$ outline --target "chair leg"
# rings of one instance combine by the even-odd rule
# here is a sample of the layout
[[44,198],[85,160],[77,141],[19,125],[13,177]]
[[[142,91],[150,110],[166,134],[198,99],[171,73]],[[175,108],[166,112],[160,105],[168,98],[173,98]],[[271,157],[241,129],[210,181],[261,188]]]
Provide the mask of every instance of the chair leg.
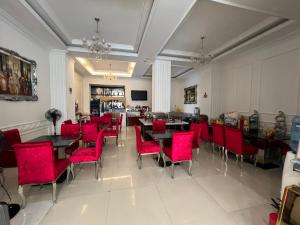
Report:
[[22,201],[21,208],[24,209],[26,205],[26,199],[23,192],[23,187],[24,186],[20,185],[18,187],[18,192],[20,196]]
[[98,180],[99,170],[100,165],[99,160],[96,162],[95,163],[95,176],[96,180]]
[[157,163],[158,161],[158,165],[159,167],[160,156],[161,158],[160,153],[157,153],[158,158]]
[[162,156],[164,164],[164,169],[166,166],[165,155],[164,152]]
[[236,155],[236,163],[238,163],[239,159],[239,155],[237,153]]
[[100,157],[99,160],[99,164],[100,168],[104,168],[103,167],[102,157]]
[[212,149],[213,153],[215,149],[215,144],[213,142],[212,144]]
[[72,179],[76,178],[75,177],[74,168],[74,163],[71,163],[70,167],[70,171],[72,175]]
[[116,137],[116,144],[118,147],[118,137]]
[[256,168],[257,164],[257,155],[255,153],[254,158],[254,165]]
[[52,195],[53,203],[56,203],[56,182],[53,182],[52,185],[53,190],[52,191]]
[[192,160],[189,160],[189,165],[188,172],[189,176],[192,176],[191,170],[192,166]]
[[4,170],[1,166],[0,168],[0,174],[2,181],[3,184],[5,184],[5,181]]
[[142,156],[143,155],[139,154],[138,159],[138,168],[141,169],[142,167]]
[[171,168],[171,178],[174,179],[174,163],[172,161]]
[[224,160],[225,151],[225,147],[223,145],[222,150],[222,157]]
[[229,150],[225,149],[225,161],[229,160],[228,159],[228,151]]
[[70,169],[70,164],[67,168],[67,178],[66,179],[68,185],[69,183]]

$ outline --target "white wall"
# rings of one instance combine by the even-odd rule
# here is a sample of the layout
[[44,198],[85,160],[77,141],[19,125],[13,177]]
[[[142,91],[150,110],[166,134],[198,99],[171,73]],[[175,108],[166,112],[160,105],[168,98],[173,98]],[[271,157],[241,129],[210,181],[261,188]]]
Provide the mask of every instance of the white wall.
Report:
[[0,129],[5,129],[16,128],[20,129],[23,140],[27,140],[40,134],[48,132],[48,127],[49,123],[45,121],[44,116],[45,111],[50,107],[49,69],[49,51],[40,46],[33,41],[32,38],[23,33],[7,20],[0,16],[0,46],[17,52],[22,56],[37,61],[37,72],[38,84],[37,88],[39,101],[35,102],[24,102],[26,101],[18,102],[0,101]]
[[[195,107],[199,107],[202,114],[206,114],[210,116],[211,112],[211,68],[209,67],[205,67],[203,68],[197,68],[181,78],[172,81],[171,96],[172,94],[171,103],[171,110],[174,110],[175,105],[181,108],[183,112],[193,113]],[[186,88],[193,85],[197,85],[197,104],[184,104],[184,88]],[[203,98],[205,93],[207,94],[207,98]]]
[[[111,80],[106,80],[100,77],[86,76],[83,79],[83,112],[88,113],[89,113],[90,101],[90,85],[92,84],[113,85],[124,85],[125,89],[126,105],[134,106],[139,105],[146,105],[151,107],[152,95],[151,83],[151,79],[131,78],[118,78],[117,80],[109,81]],[[148,94],[148,100],[146,101],[132,101],[131,98],[131,90],[147,90]]]
[[225,111],[231,111],[235,110],[247,115],[252,114],[254,109],[258,110],[260,114],[262,122],[264,126],[273,126],[274,118],[280,109],[287,114],[289,122],[294,115],[300,115],[300,107],[299,103],[300,99],[300,34],[295,34],[276,41],[260,46],[229,58],[224,61],[215,63],[213,67],[212,85],[214,92],[212,109],[214,117]]
[[83,110],[83,80],[82,75],[75,71],[74,76],[73,93],[74,93],[75,101],[79,102],[78,103],[79,108],[79,112],[82,112]]

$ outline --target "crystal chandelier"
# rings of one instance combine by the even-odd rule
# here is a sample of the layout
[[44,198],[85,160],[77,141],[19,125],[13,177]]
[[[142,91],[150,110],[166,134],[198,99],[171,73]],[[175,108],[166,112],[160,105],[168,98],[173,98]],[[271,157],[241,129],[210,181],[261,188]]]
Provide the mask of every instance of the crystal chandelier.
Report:
[[109,80],[117,80],[117,77],[116,76],[112,74],[111,69],[111,64],[110,65],[109,64],[110,68],[108,73],[104,75],[104,79]]
[[82,38],[82,46],[94,54],[95,54],[96,58],[102,60],[103,56],[109,53],[111,49],[111,45],[106,42],[100,35],[99,30],[99,23],[100,19],[99,18],[95,18],[96,24],[96,32],[91,38],[91,40],[87,40],[84,36],[84,38]]
[[201,65],[209,63],[213,58],[213,56],[209,54],[206,54],[204,50],[204,42],[205,36],[202,36],[201,39],[201,45],[200,56],[196,57],[191,57],[191,60],[196,63],[203,64]]

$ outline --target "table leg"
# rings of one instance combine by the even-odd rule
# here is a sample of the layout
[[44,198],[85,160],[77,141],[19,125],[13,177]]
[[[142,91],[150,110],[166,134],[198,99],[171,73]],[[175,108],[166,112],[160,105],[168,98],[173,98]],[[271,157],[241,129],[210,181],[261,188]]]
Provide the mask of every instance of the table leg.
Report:
[[[164,167],[163,152],[163,144],[164,140],[162,139],[159,140],[160,150],[160,156],[159,160],[158,158],[155,159],[159,161],[158,162],[159,167]],[[170,165],[172,164],[171,161],[166,161],[166,167],[172,166]]]

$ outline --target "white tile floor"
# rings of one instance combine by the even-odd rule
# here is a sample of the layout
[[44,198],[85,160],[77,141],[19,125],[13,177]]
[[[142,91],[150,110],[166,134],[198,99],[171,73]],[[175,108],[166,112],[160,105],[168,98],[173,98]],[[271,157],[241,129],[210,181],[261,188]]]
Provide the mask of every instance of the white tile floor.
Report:
[[[144,224],[155,225],[194,225],[198,224],[211,225],[260,225],[267,224],[268,213],[273,210],[270,204],[270,198],[279,196],[279,191],[281,179],[281,169],[262,170],[244,162],[243,168],[236,164],[235,160],[230,158],[226,165],[217,151],[213,153],[211,148],[203,142],[198,161],[194,161],[192,170],[193,176],[187,176],[185,165],[175,167],[175,179],[170,179],[170,168],[165,169],[158,167],[150,155],[143,157],[143,166],[141,170],[137,169],[135,146],[135,134],[133,128],[129,128],[122,130],[122,137],[117,148],[114,141],[110,139],[104,148],[103,157],[103,168],[101,172],[101,178],[95,179],[93,165],[84,164],[81,168],[76,167],[76,178],[68,185],[64,183],[58,186],[58,203],[52,206],[51,199],[51,186],[33,187],[27,190],[27,196],[28,202],[27,207],[23,210],[12,220],[12,224],[49,225],[118,225],[140,225]],[[5,170],[7,179],[6,184],[13,197],[13,202],[20,202],[17,192],[17,173],[15,169]]]

